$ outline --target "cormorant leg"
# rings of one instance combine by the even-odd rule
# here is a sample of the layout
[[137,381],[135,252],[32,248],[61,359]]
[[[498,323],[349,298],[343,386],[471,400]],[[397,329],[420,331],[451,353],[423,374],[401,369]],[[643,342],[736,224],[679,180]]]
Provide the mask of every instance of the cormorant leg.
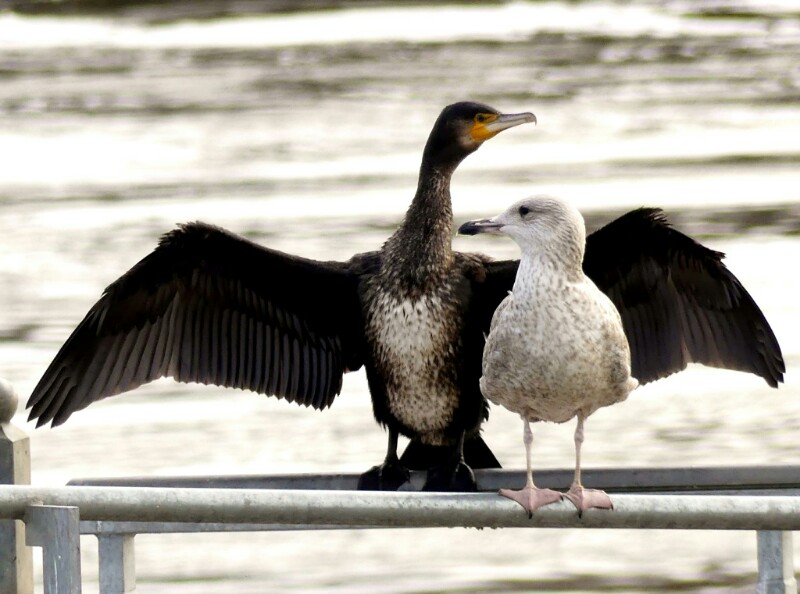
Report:
[[533,440],[533,436],[529,421],[523,417],[524,427],[524,432],[523,437],[526,453],[527,475],[526,485],[520,490],[516,491],[508,489],[500,489],[499,494],[517,502],[527,511],[530,518],[535,510],[545,505],[562,500],[562,495],[556,491],[549,489],[539,488],[534,485],[532,475],[531,452]]
[[586,489],[582,486],[581,481],[580,453],[582,444],[584,440],[584,422],[585,418],[583,413],[578,413],[577,418],[578,420],[574,438],[575,442],[576,460],[574,480],[568,492],[564,494],[577,508],[580,516],[584,510],[592,508],[609,509],[613,509],[613,505],[609,496],[603,490]]
[[472,469],[465,463],[464,452],[465,432],[462,432],[454,449],[452,457],[442,465],[431,467],[428,472],[422,491],[459,492],[473,492],[477,490],[477,483]]
[[364,490],[395,491],[410,480],[410,473],[407,467],[400,463],[397,455],[398,431],[389,427],[388,447],[385,460],[381,465],[375,466],[361,475],[359,479],[357,489]]

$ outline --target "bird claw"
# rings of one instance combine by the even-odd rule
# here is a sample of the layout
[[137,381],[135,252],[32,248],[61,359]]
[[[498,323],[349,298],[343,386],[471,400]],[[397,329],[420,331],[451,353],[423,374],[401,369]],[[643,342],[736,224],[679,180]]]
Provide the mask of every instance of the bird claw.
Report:
[[472,469],[465,463],[459,460],[455,463],[451,462],[429,469],[422,491],[443,492],[473,492],[477,491],[477,483]]
[[402,486],[410,481],[410,470],[398,462],[384,462],[383,464],[375,466],[361,475],[359,478],[357,490],[379,491],[398,491]]

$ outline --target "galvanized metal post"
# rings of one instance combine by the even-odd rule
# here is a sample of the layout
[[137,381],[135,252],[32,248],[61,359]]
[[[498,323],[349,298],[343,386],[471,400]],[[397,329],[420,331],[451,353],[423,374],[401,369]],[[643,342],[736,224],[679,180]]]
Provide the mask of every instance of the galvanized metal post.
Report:
[[757,594],[798,594],[797,583],[794,575],[793,558],[792,533],[788,531],[772,531],[762,530],[757,532],[758,548],[758,573]]
[[81,594],[80,539],[79,507],[63,506],[29,505],[26,510],[25,516],[27,544],[31,546],[39,546],[43,548],[44,594]]
[[[14,426],[10,422],[17,409],[18,399],[16,393],[10,383],[0,377],[0,484],[19,485],[30,485],[30,441],[26,433]],[[0,520],[0,592],[12,594],[33,594],[33,568],[31,549],[26,546],[24,522],[17,520]]]
[[135,573],[134,534],[98,534],[99,552],[99,573],[100,591],[104,594],[123,594],[134,592],[136,587]]

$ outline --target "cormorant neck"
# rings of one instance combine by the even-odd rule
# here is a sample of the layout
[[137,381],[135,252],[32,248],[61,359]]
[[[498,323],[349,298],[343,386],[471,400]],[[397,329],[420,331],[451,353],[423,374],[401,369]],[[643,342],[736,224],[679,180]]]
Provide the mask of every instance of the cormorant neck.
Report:
[[448,272],[452,259],[451,237],[452,233],[452,209],[450,191],[450,180],[457,164],[445,167],[427,164],[424,159],[420,171],[417,191],[401,225],[386,243],[387,265],[391,270],[391,276],[403,286],[413,292],[424,291],[425,287],[432,283],[438,284],[443,276]]

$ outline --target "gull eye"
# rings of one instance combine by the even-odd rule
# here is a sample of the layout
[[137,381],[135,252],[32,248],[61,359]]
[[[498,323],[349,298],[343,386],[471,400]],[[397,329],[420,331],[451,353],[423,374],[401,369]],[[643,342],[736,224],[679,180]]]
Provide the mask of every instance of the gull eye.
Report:
[[487,120],[487,116],[484,114],[476,114],[474,120],[475,118],[475,122],[479,123],[483,123]]
[[526,206],[525,207],[524,205],[519,207],[518,211],[521,217],[524,217],[530,213],[530,209]]

